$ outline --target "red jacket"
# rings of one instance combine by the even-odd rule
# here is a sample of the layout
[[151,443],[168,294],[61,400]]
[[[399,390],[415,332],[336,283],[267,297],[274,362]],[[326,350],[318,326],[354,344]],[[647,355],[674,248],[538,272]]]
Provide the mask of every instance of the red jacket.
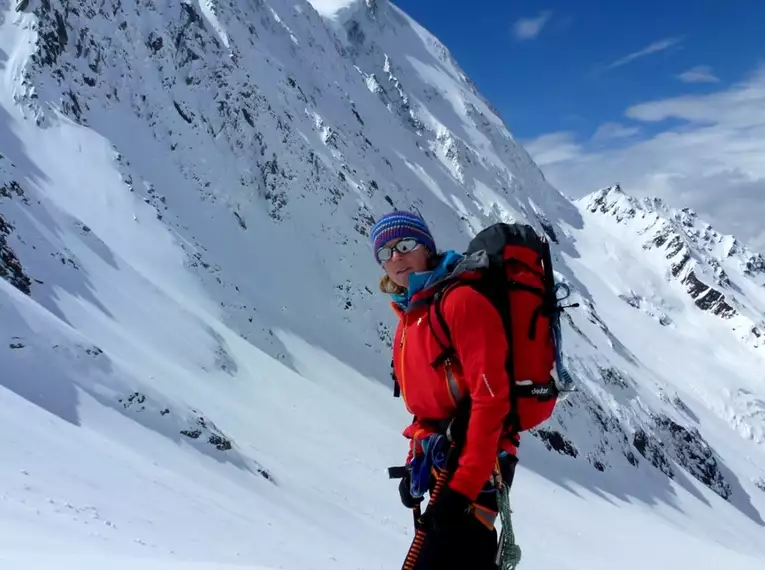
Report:
[[[434,292],[426,290],[415,295],[410,302],[410,310],[404,311],[394,302],[394,309],[400,318],[394,339],[393,353],[394,369],[406,407],[417,418],[436,420],[450,419],[457,408],[453,392],[470,395],[471,405],[467,434],[457,468],[450,482],[451,488],[474,500],[492,473],[499,449],[504,448],[514,453],[515,447],[505,440],[500,441],[504,420],[510,409],[509,381],[505,366],[508,347],[501,318],[489,301],[469,286],[460,286],[448,291],[441,305],[444,318],[448,326],[458,362],[452,361],[435,368],[431,364],[442,352],[431,325],[435,328],[442,342],[446,341],[431,303],[417,303]],[[408,462],[411,458],[417,440],[431,432],[416,419],[402,434],[412,440]]]

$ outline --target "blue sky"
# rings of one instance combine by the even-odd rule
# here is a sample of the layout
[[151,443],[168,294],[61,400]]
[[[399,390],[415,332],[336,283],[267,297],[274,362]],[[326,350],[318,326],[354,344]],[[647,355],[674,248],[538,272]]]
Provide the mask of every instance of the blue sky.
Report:
[[660,196],[672,207],[691,207],[721,232],[732,234],[765,254],[765,120],[765,0],[643,0],[639,2],[592,0],[519,1],[503,0],[391,0],[443,42],[463,69],[475,82],[483,95],[498,109],[513,135],[522,143],[553,185],[573,199],[618,182],[632,196]]
[[[572,129],[583,135],[593,134],[601,123],[622,120],[626,107],[651,99],[707,91],[741,79],[765,58],[765,2],[758,0],[671,0],[631,2],[616,0],[521,1],[498,0],[447,1],[439,0],[393,0],[396,4],[445,43],[456,59],[481,90],[498,108],[514,135],[521,139],[528,139],[550,131]],[[721,83],[685,83],[678,78],[679,74],[705,64]],[[611,68],[607,67],[662,41],[670,45],[666,48]],[[520,38],[516,32],[516,24],[523,20],[541,22],[536,27],[531,23],[519,26],[530,33]],[[537,28],[539,35],[530,35]]]

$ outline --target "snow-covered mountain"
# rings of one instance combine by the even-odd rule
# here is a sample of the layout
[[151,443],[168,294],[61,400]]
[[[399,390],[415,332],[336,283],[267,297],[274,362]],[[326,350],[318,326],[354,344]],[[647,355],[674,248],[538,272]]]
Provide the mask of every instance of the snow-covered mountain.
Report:
[[[665,274],[667,278],[677,280],[699,308],[731,321],[732,330],[739,331],[742,339],[758,348],[765,346],[765,262],[761,254],[750,250],[733,236],[720,234],[688,207],[681,210],[671,209],[659,198],[638,200],[626,195],[619,186],[605,189],[579,200],[588,212],[610,215],[616,223],[601,222],[601,227],[616,238],[641,240],[643,249],[649,252],[658,251],[660,256],[647,253],[641,265],[656,264],[657,271]],[[634,294],[624,300],[640,308],[644,299]],[[665,314],[661,312],[660,323],[670,324]]]
[[376,286],[379,273],[366,239],[375,216],[394,207],[419,209],[444,248],[462,248],[476,231],[495,221],[525,220],[553,239],[559,275],[582,306],[570,311],[564,332],[567,362],[581,385],[546,426],[524,439],[513,504],[524,568],[644,568],[760,568],[765,558],[762,540],[765,487],[764,263],[733,237],[719,235],[688,211],[672,211],[658,201],[638,202],[614,187],[573,203],[553,188],[441,42],[387,0],[231,0],[181,1],[0,0],[0,421],[5,437],[0,515],[2,568],[96,567],[191,568],[399,568],[411,537],[411,514],[402,508],[385,468],[403,461],[406,445],[400,433],[409,418],[390,390],[388,371],[393,314]]

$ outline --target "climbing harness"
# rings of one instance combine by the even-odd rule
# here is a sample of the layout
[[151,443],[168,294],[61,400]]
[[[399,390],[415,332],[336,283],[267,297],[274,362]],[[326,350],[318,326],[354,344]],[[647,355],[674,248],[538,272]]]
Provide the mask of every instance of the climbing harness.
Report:
[[445,468],[446,455],[445,448],[447,443],[446,438],[443,434],[436,433],[420,440],[419,444],[422,449],[422,453],[414,456],[410,463],[411,478],[410,489],[410,493],[413,498],[420,498],[424,496],[429,487],[432,472],[434,467],[439,472]]
[[[425,530],[420,523],[418,516],[415,525],[415,535],[402,567],[402,570],[414,570],[424,542],[426,534]],[[432,506],[438,498],[449,478],[449,471],[443,468],[438,477],[436,483],[428,503],[428,507]],[[457,446],[456,442],[452,441],[447,454],[447,459],[454,453]]]

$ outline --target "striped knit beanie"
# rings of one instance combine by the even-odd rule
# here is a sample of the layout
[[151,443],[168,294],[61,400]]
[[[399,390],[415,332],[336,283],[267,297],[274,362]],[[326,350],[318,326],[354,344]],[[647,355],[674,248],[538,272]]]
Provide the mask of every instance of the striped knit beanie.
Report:
[[393,211],[382,216],[375,224],[371,230],[370,237],[376,257],[376,251],[391,239],[413,238],[425,246],[432,253],[436,253],[436,248],[434,240],[426,223],[420,216],[414,213],[403,211]]

